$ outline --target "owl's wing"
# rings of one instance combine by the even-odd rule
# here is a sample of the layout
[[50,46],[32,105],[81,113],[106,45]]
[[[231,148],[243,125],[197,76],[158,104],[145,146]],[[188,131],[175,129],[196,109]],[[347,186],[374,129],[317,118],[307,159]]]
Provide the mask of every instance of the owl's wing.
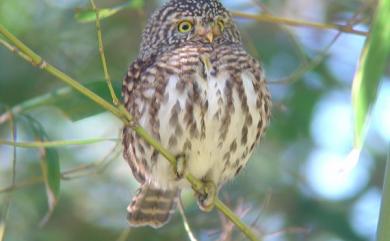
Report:
[[258,94],[257,99],[257,105],[261,112],[262,120],[259,124],[258,129],[259,136],[264,132],[270,121],[271,115],[271,106],[272,104],[271,100],[271,96],[267,86],[266,81],[264,70],[261,63],[256,59],[248,55],[249,70],[253,75],[255,79],[254,84],[255,89]]
[[[150,58],[146,60],[136,59],[129,67],[128,71],[124,79],[122,89],[122,96],[124,104],[126,108],[132,115],[135,119],[139,118],[137,111],[138,110],[136,101],[135,100],[137,97],[137,93],[140,86],[142,80],[141,75],[145,72],[147,68],[154,64],[155,58]],[[134,134],[130,127],[125,126],[123,129],[123,135],[124,157],[129,164],[133,174],[137,181],[141,183],[145,183],[146,168],[143,163],[136,158],[134,150],[135,140]]]
[[151,59],[145,60],[137,59],[129,66],[128,71],[124,79],[122,87],[122,95],[124,102],[124,103],[127,108],[134,94],[133,92],[136,86],[141,80],[141,76],[145,69],[154,63],[152,63]]

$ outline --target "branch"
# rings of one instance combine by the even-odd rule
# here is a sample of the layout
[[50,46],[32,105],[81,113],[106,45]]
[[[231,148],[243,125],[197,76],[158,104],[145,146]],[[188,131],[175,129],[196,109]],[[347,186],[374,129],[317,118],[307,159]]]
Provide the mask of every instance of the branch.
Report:
[[27,180],[21,181],[7,187],[3,188],[0,189],[0,194],[5,193],[11,192],[18,189],[31,186],[39,183],[43,183],[43,177],[39,176],[41,177],[34,177]]
[[111,112],[123,121],[126,122],[131,122],[131,116],[126,114],[122,111],[117,108],[106,101],[101,97],[97,95],[66,74],[61,71],[53,66],[47,63],[44,59],[34,52],[4,27],[0,23],[0,33],[14,45],[22,55],[27,56],[33,65],[33,66],[37,66],[63,81],[68,85],[72,87],[76,90],[92,100],[103,108]]
[[108,71],[107,61],[106,60],[103,42],[102,37],[101,27],[100,23],[99,12],[95,5],[94,0],[90,0],[92,7],[96,14],[96,23],[97,35],[98,39],[99,51],[101,58],[105,79],[107,83],[113,102],[114,105],[117,106],[119,105],[119,102],[114,90],[112,84],[111,78]]
[[232,11],[232,15],[238,18],[252,19],[257,21],[273,23],[281,24],[298,27],[307,27],[325,30],[336,30],[341,32],[354,34],[363,36],[367,36],[368,32],[356,30],[352,27],[348,25],[333,24],[323,23],[309,22],[302,20],[296,20],[285,18],[277,17],[267,14],[250,14],[236,11]]
[[[171,165],[176,165],[176,157],[166,149],[158,142],[144,129],[140,125],[133,122],[133,118],[123,105],[119,105],[118,107],[112,105],[99,96],[94,93],[66,74],[48,63],[41,57],[29,48],[15,36],[11,33],[3,26],[0,23],[0,33],[18,49],[25,55],[31,58],[33,64],[48,72],[90,99],[108,111],[109,111],[122,120],[124,124],[132,127],[135,132],[149,144],[154,147],[157,151],[169,161]],[[215,202],[215,207],[225,215],[229,219],[252,241],[259,241],[251,229],[242,222],[217,196]],[[203,189],[203,183],[192,175],[188,174],[185,176],[191,185],[194,191],[201,193]]]
[[191,241],[198,241],[198,239],[196,239],[194,234],[191,228],[185,213],[184,206],[181,197],[179,197],[178,204],[178,209],[183,221],[184,227],[190,240]]
[[120,142],[117,142],[116,146],[102,159],[88,164],[82,164],[76,167],[66,171],[61,172],[61,176],[62,180],[71,180],[88,176],[96,175],[101,173],[105,171],[108,166],[111,162],[119,157],[121,148]]
[[[306,54],[304,49],[296,35],[293,33],[291,29],[286,26],[282,25],[278,27],[286,32],[293,45],[295,45],[295,49],[297,54],[300,58],[302,60],[303,64],[307,64],[309,60],[308,56]],[[252,0],[253,5],[257,6],[258,7],[266,14],[270,15],[274,15],[272,11],[270,10],[266,4],[261,1],[257,0]]]
[[[301,78],[304,74],[315,68],[323,62],[323,61],[327,56],[330,50],[336,42],[341,36],[343,32],[339,31],[333,38],[327,46],[310,62],[308,62],[301,67],[300,67],[289,76],[283,79],[274,81],[269,81],[270,84],[290,84]],[[358,11],[354,14],[352,18],[347,21],[345,26],[346,26],[353,29],[354,25],[358,24],[359,22],[358,18],[360,14],[364,13],[370,5],[369,4],[370,2],[362,5]]]
[[[7,224],[6,222],[8,218],[12,197],[10,192],[8,194],[5,199],[5,204],[2,217],[1,216],[0,223],[0,241],[1,241],[5,240],[5,236]],[[15,145],[13,145],[12,164],[12,177],[11,186],[14,186],[16,183],[16,156],[17,154]],[[17,131],[16,124],[14,120],[14,116],[12,115],[11,114],[10,121],[10,130],[13,142],[16,142],[17,136]]]
[[24,148],[46,148],[57,147],[73,145],[87,145],[94,144],[102,142],[115,142],[119,140],[115,138],[93,138],[95,139],[77,140],[71,140],[55,141],[39,142],[41,141],[35,142],[17,142],[4,140],[0,140],[0,145],[6,145],[19,147]]

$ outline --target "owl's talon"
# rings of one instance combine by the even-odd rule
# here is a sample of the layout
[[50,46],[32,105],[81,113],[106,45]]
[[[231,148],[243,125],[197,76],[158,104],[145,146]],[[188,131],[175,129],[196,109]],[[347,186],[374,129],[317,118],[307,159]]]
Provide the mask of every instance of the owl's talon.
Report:
[[204,181],[204,186],[202,191],[199,195],[198,193],[198,205],[200,209],[204,212],[209,212],[213,210],[217,193],[217,188],[215,184],[211,181],[206,181],[205,183]]
[[176,164],[173,168],[173,171],[175,175],[177,180],[181,180],[185,175],[186,170],[187,166],[186,156],[184,154],[180,154],[176,156]]

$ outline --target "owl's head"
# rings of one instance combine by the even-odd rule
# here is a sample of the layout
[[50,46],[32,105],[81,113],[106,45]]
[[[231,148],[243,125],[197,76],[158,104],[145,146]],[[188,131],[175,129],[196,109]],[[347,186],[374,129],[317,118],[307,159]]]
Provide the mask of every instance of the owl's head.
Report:
[[150,18],[143,34],[140,56],[143,58],[153,54],[158,55],[177,48],[184,45],[189,42],[213,45],[215,44],[219,45],[229,43],[239,43],[241,39],[237,28],[233,22],[230,14],[218,0],[171,0],[154,13]]

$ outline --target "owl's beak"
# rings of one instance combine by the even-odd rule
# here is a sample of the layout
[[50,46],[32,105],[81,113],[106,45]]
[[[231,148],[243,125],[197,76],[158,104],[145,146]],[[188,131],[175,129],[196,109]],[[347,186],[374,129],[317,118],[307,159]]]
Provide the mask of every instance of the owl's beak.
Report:
[[214,39],[214,33],[212,28],[208,26],[206,27],[201,26],[201,27],[198,28],[196,32],[198,36],[199,36],[206,39],[209,43],[212,43]]
[[206,35],[206,39],[211,43],[212,43],[214,39],[214,35],[212,31],[208,32]]

